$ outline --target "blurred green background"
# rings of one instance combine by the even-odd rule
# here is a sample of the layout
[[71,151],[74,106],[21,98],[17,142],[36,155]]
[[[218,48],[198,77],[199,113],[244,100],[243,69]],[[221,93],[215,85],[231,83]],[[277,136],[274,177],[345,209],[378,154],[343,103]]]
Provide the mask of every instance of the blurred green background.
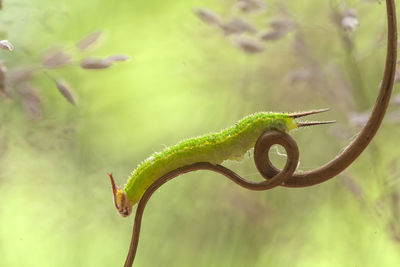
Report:
[[[228,127],[244,116],[257,111],[280,111],[291,112],[330,107],[332,111],[311,118],[321,120],[337,119],[336,125],[301,129],[292,133],[300,148],[300,170],[310,170],[328,161],[345,148],[362,126],[374,102],[383,71],[386,39],[385,4],[378,1],[349,0],[345,1],[289,1],[265,0],[267,8],[251,13],[241,11],[236,0],[207,1],[191,0],[125,0],[117,1],[5,0],[0,16],[0,38],[9,40],[15,47],[14,52],[0,51],[0,56],[9,76],[8,92],[0,95],[0,266],[122,266],[128,249],[133,218],[123,219],[115,211],[107,173],[111,172],[122,185],[136,165],[151,154],[183,139]],[[385,122],[370,146],[354,164],[340,176],[317,186],[299,189],[279,188],[264,192],[249,192],[215,173],[203,171],[187,174],[163,186],[152,198],[145,212],[135,266],[400,266],[399,149],[399,99],[394,97]],[[65,66],[48,67],[46,71],[53,78],[66,80],[77,103],[74,107],[60,94],[53,80],[44,74],[42,64],[47,50],[57,47],[75,58]],[[195,12],[200,6],[219,15],[225,23],[235,17],[248,21],[258,30],[240,35],[224,33],[220,28],[203,22]],[[103,58],[114,54],[129,55],[130,61],[114,63],[110,68],[97,70],[79,68],[79,61],[87,56]],[[248,179],[260,179],[250,155],[242,161],[223,163]],[[271,31],[279,19],[288,22],[280,40],[257,42],[262,31]],[[74,44],[89,34],[102,31],[101,41],[91,50],[79,52]],[[240,48],[242,38],[249,38],[264,52],[250,53]],[[345,30],[343,18],[356,17],[361,26]],[[285,159],[275,150],[270,151],[275,163],[282,165]],[[15,78],[24,69],[31,69],[35,70],[21,81]]]

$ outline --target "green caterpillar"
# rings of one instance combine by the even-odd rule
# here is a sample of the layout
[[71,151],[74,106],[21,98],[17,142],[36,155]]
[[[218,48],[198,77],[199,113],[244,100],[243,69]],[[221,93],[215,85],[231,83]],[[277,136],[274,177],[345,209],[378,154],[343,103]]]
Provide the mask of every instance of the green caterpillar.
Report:
[[173,146],[165,148],[162,152],[155,153],[146,159],[132,172],[130,177],[123,188],[116,187],[112,174],[109,174],[112,186],[115,206],[119,212],[124,218],[131,214],[133,206],[138,203],[145,191],[156,180],[172,170],[188,165],[199,162],[209,162],[213,164],[219,164],[228,159],[233,160],[240,160],[247,151],[253,147],[261,134],[270,130],[278,130],[283,132],[287,132],[299,127],[321,124],[332,123],[330,122],[296,122],[295,118],[302,117],[308,115],[327,111],[327,109],[318,110],[294,114],[261,112],[250,115],[244,118],[231,127],[216,133],[212,133],[202,136],[184,140]]

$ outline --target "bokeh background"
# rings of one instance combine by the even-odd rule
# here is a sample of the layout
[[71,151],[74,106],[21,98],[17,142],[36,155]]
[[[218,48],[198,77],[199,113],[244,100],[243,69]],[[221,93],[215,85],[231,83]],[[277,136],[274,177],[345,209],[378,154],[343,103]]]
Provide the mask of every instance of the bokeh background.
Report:
[[[258,1],[166,0],[136,1],[74,0],[5,0],[0,15],[0,38],[9,40],[15,47],[14,51],[1,50],[3,84],[0,93],[0,266],[19,266],[122,266],[128,249],[133,218],[122,219],[114,208],[107,172],[112,172],[120,184],[124,184],[130,173],[145,157],[183,139],[228,127],[247,114],[259,111],[280,111],[291,112],[330,107],[331,111],[311,118],[321,120],[337,120],[337,124],[303,129],[291,133],[299,144],[301,159],[299,170],[310,170],[328,161],[345,148],[365,122],[374,102],[383,71],[386,40],[385,2],[371,0],[291,1],[265,0],[266,7]],[[323,184],[303,189],[277,188],[264,192],[249,192],[214,173],[203,171],[187,174],[163,186],[152,198],[145,212],[135,266],[400,266],[399,146],[400,100],[395,87],[393,100],[384,122],[374,141],[356,162],[341,175]],[[260,179],[249,154],[241,161],[223,163],[248,179]],[[121,54],[131,59],[106,68],[104,58]],[[269,152],[278,166],[284,163],[283,149],[278,148]],[[94,66],[79,66],[86,57],[96,57]],[[61,78],[67,83],[56,87]]]

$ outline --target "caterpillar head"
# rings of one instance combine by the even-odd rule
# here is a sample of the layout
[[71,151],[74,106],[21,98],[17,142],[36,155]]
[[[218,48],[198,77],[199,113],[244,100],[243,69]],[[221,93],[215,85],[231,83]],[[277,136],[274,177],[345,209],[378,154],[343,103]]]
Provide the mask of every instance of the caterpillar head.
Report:
[[132,206],[126,193],[124,190],[117,186],[115,184],[112,174],[110,173],[109,175],[111,183],[113,193],[114,203],[116,208],[122,217],[127,217],[131,214],[132,210]]

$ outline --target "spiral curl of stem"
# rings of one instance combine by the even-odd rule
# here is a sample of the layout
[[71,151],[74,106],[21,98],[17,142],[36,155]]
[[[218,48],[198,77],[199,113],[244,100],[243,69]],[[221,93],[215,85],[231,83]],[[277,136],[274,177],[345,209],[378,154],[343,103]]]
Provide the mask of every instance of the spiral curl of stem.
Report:
[[[387,50],[385,68],[377,99],[369,119],[367,123],[357,136],[343,152],[327,163],[320,167],[310,171],[306,172],[295,173],[299,158],[299,153],[297,144],[288,134],[278,131],[270,131],[266,132],[260,136],[255,146],[254,153],[254,159],[256,167],[265,180],[258,182],[252,182],[245,179],[229,169],[221,165],[216,165],[206,162],[201,162],[179,168],[166,174],[154,182],[145,192],[138,204],[134,222],[131,242],[128,255],[126,259],[124,267],[131,267],[134,261],[138,245],[141,223],[144,210],[148,201],[154,192],[167,182],[183,174],[194,171],[203,170],[209,170],[223,175],[235,183],[247,189],[259,191],[272,189],[277,186],[294,187],[306,187],[321,183],[336,176],[352,164],[365,149],[368,145],[380,127],[388,106],[392,92],[396,68],[397,50],[397,32],[395,8],[394,0],[386,0],[388,28],[388,33]],[[268,154],[270,147],[275,144],[281,145],[285,148],[287,155],[287,159],[285,167],[281,170],[275,168],[269,159]]]

